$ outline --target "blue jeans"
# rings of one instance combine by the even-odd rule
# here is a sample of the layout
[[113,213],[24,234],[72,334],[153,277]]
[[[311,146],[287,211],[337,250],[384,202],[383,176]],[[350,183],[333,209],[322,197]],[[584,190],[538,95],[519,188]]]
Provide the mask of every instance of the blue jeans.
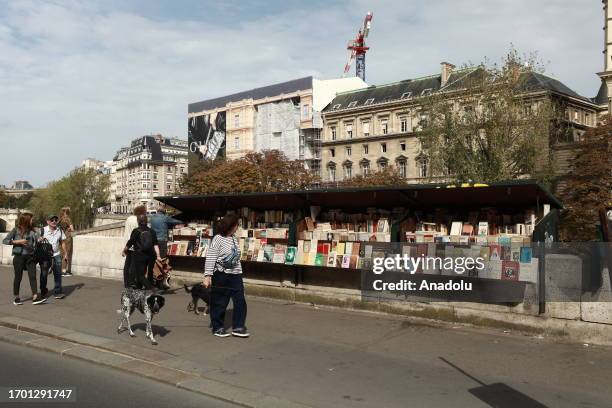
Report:
[[47,278],[49,270],[52,269],[54,277],[54,293],[57,295],[62,293],[62,287],[61,282],[62,274],[61,276],[62,259],[61,255],[57,255],[48,261],[41,262],[40,285],[41,296],[46,296],[48,292],[47,287]]
[[231,298],[233,305],[232,323],[233,329],[245,328],[245,323],[247,312],[247,305],[244,294],[244,287],[242,274],[228,274],[221,272],[214,272],[212,279],[210,314],[213,331],[224,328],[225,313]]

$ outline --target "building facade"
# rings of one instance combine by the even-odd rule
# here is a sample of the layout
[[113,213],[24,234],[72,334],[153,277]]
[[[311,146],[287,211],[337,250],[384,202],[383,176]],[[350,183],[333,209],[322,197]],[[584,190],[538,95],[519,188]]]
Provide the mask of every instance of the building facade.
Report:
[[604,43],[603,54],[604,58],[603,71],[598,74],[602,81],[601,86],[597,95],[593,100],[598,106],[600,110],[600,116],[609,115],[612,111],[612,9],[610,9],[608,0],[602,0],[604,15]]
[[[372,171],[380,170],[393,165],[408,182],[423,182],[431,179],[426,156],[422,151],[418,136],[426,117],[422,106],[425,98],[433,93],[449,92],[460,87],[463,78],[474,73],[477,67],[458,70],[451,64],[442,62],[440,74],[346,92],[338,94],[323,111],[322,160],[322,182],[334,183],[360,174],[364,175]],[[565,111],[565,124],[571,128],[571,138],[578,140],[586,128],[597,125],[598,106],[589,98],[582,97],[555,79],[536,73],[528,73],[525,79],[526,96],[541,97],[554,97]]]
[[109,195],[112,213],[123,214],[131,213],[134,207],[140,205],[145,205],[148,210],[153,210],[158,206],[153,197],[172,194],[178,191],[181,178],[187,171],[187,142],[177,138],[166,138],[158,134],[138,138],[133,140],[129,146],[121,148],[116,154],[110,167],[110,177],[111,181]]
[[328,80],[318,80],[312,77],[297,79],[188,105],[189,157],[190,164],[203,159],[214,159],[220,156],[235,160],[249,153],[275,149],[280,150],[291,160],[302,160],[307,168],[316,173],[320,167],[320,134],[322,127],[321,111],[334,97],[338,92],[355,89],[365,88],[367,86],[360,78],[347,78]]

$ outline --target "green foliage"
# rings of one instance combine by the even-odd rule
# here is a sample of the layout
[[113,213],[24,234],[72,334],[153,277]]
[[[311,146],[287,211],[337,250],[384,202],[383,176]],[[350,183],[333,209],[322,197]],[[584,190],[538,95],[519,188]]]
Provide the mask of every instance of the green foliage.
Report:
[[3,192],[0,192],[0,208],[25,209],[29,208],[32,199],[35,193],[30,192],[17,196],[9,195]]
[[455,85],[451,84],[448,91],[433,94],[425,102],[423,107],[424,119],[419,137],[423,151],[428,160],[431,176],[447,176],[451,181],[464,182],[493,182],[514,179],[527,176],[545,181],[553,174],[549,146],[552,122],[558,116],[549,97],[530,98],[525,96],[529,89],[526,81],[532,75],[543,71],[535,57],[522,57],[512,49],[500,66],[483,63],[478,67],[462,70],[463,78]]
[[561,227],[561,239],[565,241],[591,241],[597,239],[597,233],[596,224],[599,218],[598,211],[612,206],[612,120],[595,128],[589,129],[584,135],[583,139],[578,146],[578,150],[563,197],[565,208],[562,218]]
[[37,222],[43,222],[49,214],[59,214],[61,207],[71,207],[71,219],[76,230],[91,227],[95,216],[96,209],[107,204],[108,196],[108,189],[110,182],[108,175],[102,175],[92,169],[76,168],[59,180],[52,182],[43,190],[36,193],[31,202],[31,209],[34,213]]
[[318,179],[308,172],[300,161],[287,159],[283,153],[277,150],[271,150],[260,153],[255,152],[249,153],[244,157],[235,160],[208,162],[204,162],[192,168],[187,176],[182,180],[181,187],[182,191],[187,194],[241,193],[246,192],[274,192],[307,189]]

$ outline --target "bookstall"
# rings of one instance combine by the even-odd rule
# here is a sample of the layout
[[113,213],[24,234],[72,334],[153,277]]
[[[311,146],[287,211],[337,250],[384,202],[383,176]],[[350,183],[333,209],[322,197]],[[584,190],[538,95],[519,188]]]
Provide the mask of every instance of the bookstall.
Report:
[[[368,267],[373,257],[401,254],[456,257],[468,254],[486,258],[487,268],[476,273],[469,271],[465,275],[481,280],[536,283],[538,279],[538,265],[531,248],[534,235],[549,236],[541,228],[552,223],[541,221],[555,217],[562,204],[539,184],[528,180],[485,185],[458,185],[432,184],[395,187],[326,189],[305,191],[160,197],[156,199],[180,211],[179,217],[186,221],[186,226],[174,230],[169,249],[171,260],[176,269],[194,272],[202,271],[207,249],[214,232],[214,221],[231,211],[240,216],[239,236],[245,277],[283,283],[357,289],[361,286],[361,268]],[[418,271],[433,276],[444,276],[445,270],[436,267]]]

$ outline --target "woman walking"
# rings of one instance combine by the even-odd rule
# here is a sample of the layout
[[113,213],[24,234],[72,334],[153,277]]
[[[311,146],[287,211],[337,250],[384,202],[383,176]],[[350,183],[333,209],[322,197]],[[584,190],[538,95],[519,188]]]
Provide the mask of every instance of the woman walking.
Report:
[[71,267],[73,247],[72,244],[73,243],[72,238],[74,230],[74,227],[71,220],[70,215],[71,212],[70,207],[63,207],[60,211],[59,221],[59,225],[61,229],[64,233],[66,237],[65,244],[62,248],[63,253],[62,256],[62,276],[66,277],[72,276]]
[[[134,229],[138,228],[138,224],[137,217],[146,214],[146,208],[143,204],[133,209],[133,214],[127,217],[124,226],[124,242],[128,242],[130,240],[132,233]],[[130,276],[132,264],[132,257],[134,252],[134,248],[128,245],[128,249],[125,253],[125,260],[124,264],[123,273],[124,287],[126,288],[130,286],[131,284]]]
[[36,263],[33,256],[35,246],[38,236],[34,230],[32,224],[32,214],[28,213],[21,213],[18,219],[17,226],[3,239],[3,244],[13,246],[12,250],[14,271],[13,291],[14,297],[13,305],[19,305],[23,304],[20,298],[20,286],[24,270],[27,270],[32,296],[32,304],[37,305],[43,303],[47,299],[37,294]]
[[238,217],[234,215],[226,215],[216,226],[216,234],[212,240],[206,256],[203,286],[209,288],[212,284],[210,311],[213,335],[220,337],[227,337],[231,334],[224,328],[225,313],[230,299],[232,299],[233,305],[232,330],[231,335],[238,337],[247,338],[249,334],[245,325],[247,310],[247,304],[245,298],[238,240],[234,235],[238,226]]

